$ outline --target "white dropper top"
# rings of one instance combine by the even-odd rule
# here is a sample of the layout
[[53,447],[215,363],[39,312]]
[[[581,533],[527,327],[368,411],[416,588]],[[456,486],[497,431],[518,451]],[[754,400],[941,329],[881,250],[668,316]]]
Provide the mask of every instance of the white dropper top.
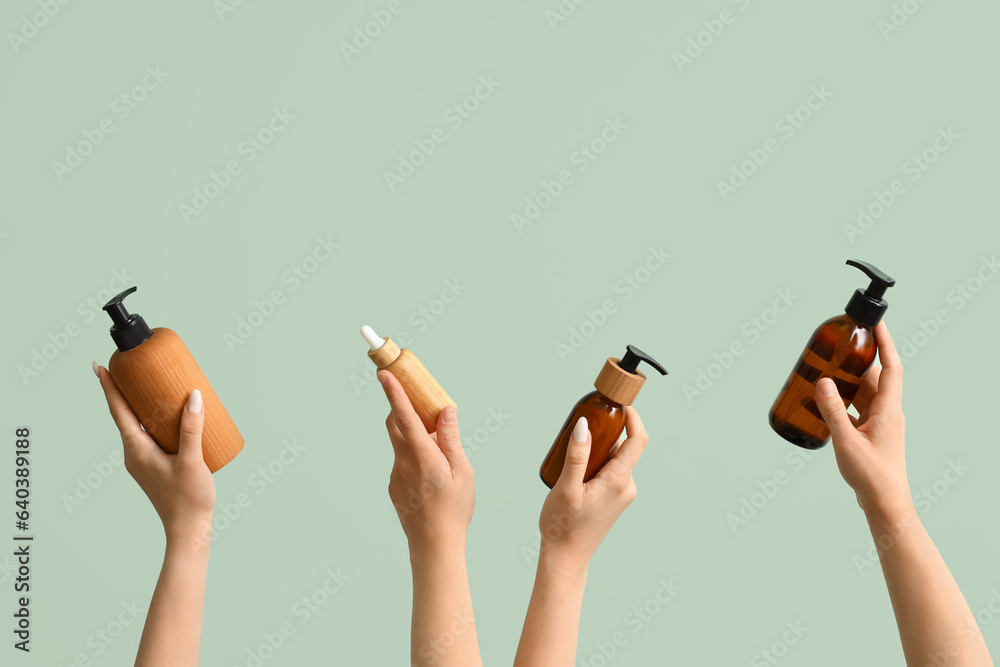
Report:
[[369,326],[365,324],[360,331],[361,335],[369,345],[373,352],[378,350],[385,344],[385,340],[377,335],[373,329]]

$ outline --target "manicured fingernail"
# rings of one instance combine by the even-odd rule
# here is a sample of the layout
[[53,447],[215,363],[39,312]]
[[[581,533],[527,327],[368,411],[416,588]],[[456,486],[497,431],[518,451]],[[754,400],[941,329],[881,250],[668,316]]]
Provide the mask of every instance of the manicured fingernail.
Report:
[[197,389],[192,391],[187,404],[187,411],[191,413],[200,413],[202,410],[202,393]]
[[98,378],[100,378],[99,369],[98,364],[97,366],[96,361],[92,361],[92,367],[95,374]]
[[817,393],[824,397],[833,397],[837,393],[835,385],[832,379],[828,378],[821,378],[817,383]]
[[380,383],[384,386],[385,386],[385,373],[387,372],[382,371],[378,371],[377,374],[377,378]]
[[572,436],[573,441],[578,442],[585,442],[588,432],[588,420],[584,417],[580,417],[575,426]]
[[455,424],[457,421],[457,413],[456,408],[452,406],[447,406],[442,412],[442,423],[447,424]]

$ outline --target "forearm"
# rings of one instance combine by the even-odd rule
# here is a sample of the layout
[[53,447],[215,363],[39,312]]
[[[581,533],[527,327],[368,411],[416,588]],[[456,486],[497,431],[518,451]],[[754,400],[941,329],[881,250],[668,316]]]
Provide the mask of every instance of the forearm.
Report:
[[196,541],[181,542],[168,540],[163,565],[150,604],[135,663],[136,667],[196,667],[199,662],[204,603],[210,544]]
[[866,515],[879,556],[896,619],[907,664],[916,667],[932,664],[953,667],[985,667],[993,664],[972,613],[951,573],[919,519],[911,502],[891,506],[870,508]]
[[544,547],[540,554],[535,581],[514,663],[514,667],[573,667],[576,659],[580,617],[587,575],[587,562],[560,558],[546,553]]
[[413,603],[411,627],[411,663],[416,667],[473,667],[482,665],[477,639],[471,595],[467,574],[464,539],[456,540],[430,549],[410,550],[413,579]]

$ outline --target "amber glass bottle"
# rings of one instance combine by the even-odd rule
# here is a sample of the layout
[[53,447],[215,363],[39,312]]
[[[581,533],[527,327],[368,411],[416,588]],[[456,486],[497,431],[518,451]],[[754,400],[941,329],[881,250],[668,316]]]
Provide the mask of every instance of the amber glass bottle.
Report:
[[596,390],[587,394],[576,404],[565,422],[543,462],[540,471],[541,480],[550,488],[555,485],[562,471],[568,446],[573,429],[580,417],[586,417],[592,438],[591,450],[584,481],[590,481],[608,460],[610,452],[624,430],[625,424],[624,406],[632,405],[647,377],[638,369],[639,362],[646,362],[663,375],[668,373],[659,363],[634,346],[629,345],[625,356],[621,359],[611,357],[607,360],[595,383]]
[[845,314],[827,320],[814,333],[775,401],[769,414],[769,421],[773,429],[786,440],[803,448],[816,449],[823,446],[831,435],[815,401],[815,384],[822,376],[833,379],[846,406],[850,405],[862,383],[864,376],[876,358],[876,343],[872,329],[881,319],[888,305],[882,297],[887,289],[895,284],[894,280],[873,266],[864,262],[851,260],[846,263],[861,269],[873,280],[867,291],[857,290],[845,309]]

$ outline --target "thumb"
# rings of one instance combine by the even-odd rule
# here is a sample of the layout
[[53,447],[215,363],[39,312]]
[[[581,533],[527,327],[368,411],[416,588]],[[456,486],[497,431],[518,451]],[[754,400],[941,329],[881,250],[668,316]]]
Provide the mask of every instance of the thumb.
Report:
[[180,426],[179,446],[177,455],[179,460],[195,463],[200,462],[204,464],[202,441],[204,418],[203,401],[201,392],[197,388],[191,392],[188,402],[182,412]]
[[822,378],[816,383],[815,400],[820,411],[830,430],[835,443],[846,437],[855,430],[842,399],[833,380],[829,378]]
[[567,448],[562,472],[556,484],[565,484],[576,486],[583,484],[586,471],[589,461],[592,440],[586,417],[580,417],[573,429]]
[[438,415],[436,430],[437,444],[453,468],[465,458],[465,453],[462,445],[457,422],[457,408],[453,406],[446,406]]

